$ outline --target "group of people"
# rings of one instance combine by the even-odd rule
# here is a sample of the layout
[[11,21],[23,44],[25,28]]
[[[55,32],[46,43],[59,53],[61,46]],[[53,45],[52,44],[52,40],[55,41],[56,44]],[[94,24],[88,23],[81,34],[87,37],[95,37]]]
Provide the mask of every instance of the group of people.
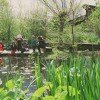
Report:
[[43,37],[41,36],[40,35],[37,39],[34,35],[32,37],[31,46],[33,50],[34,53],[37,49],[39,52],[40,53],[45,52],[46,47],[46,43]]
[[28,51],[29,49],[29,45],[31,45],[31,47],[33,50],[33,52],[36,52],[37,49],[39,52],[40,53],[45,52],[46,44],[44,38],[41,36],[40,36],[36,38],[33,34],[32,36],[30,44],[29,44],[27,40],[26,42],[20,34],[19,35],[18,34],[16,38],[15,36],[15,40],[14,40],[11,45],[11,49],[14,53],[16,50],[23,52],[22,53],[25,51]]
[[14,43],[13,41],[11,45],[11,49],[14,53],[16,50],[23,52],[22,53],[25,51],[28,51],[29,50],[29,46],[30,44],[32,49],[33,49],[33,52],[36,52],[37,49],[39,52],[40,53],[45,52],[46,44],[44,38],[41,36],[40,36],[37,38],[33,35],[31,39],[31,41],[29,45],[28,42],[26,41],[24,41],[23,37],[20,35],[19,35],[15,38]]
[[[39,53],[45,52],[46,46],[46,44],[44,38],[41,36],[37,37],[37,38],[33,35],[31,39],[31,43],[29,44],[28,43],[26,40],[25,42],[22,36],[22,34],[21,36],[20,34],[16,36],[12,42],[10,46],[11,48],[11,54],[13,54],[17,51],[21,51],[22,54],[24,51],[28,51],[29,49],[29,45],[32,45],[31,46],[32,50],[33,48],[33,52],[36,52],[37,49]],[[4,50],[4,46],[1,40],[0,43],[0,51],[2,52]],[[0,65],[2,63],[2,59],[0,56]]]
[[[46,44],[44,38],[42,36],[36,37],[33,35],[31,39],[31,41],[29,44],[27,40],[26,42],[25,40],[21,34],[20,34],[16,36],[12,42],[10,46],[11,50],[11,52],[12,54],[16,52],[17,51],[21,51],[22,54],[24,51],[28,51],[29,49],[29,45],[31,45],[31,49],[33,49],[33,52],[36,52],[36,50],[40,53],[45,52]],[[3,51],[4,49],[3,43],[1,41],[0,43],[0,51]]]

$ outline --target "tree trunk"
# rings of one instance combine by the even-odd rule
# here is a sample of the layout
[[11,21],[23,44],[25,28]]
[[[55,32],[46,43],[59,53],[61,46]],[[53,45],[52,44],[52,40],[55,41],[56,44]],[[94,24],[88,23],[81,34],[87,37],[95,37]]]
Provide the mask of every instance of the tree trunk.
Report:
[[74,42],[75,39],[74,38],[74,25],[71,26],[72,30],[72,45],[76,44]]
[[62,34],[64,27],[65,19],[65,15],[60,14],[59,17],[59,32],[61,32]]
[[71,25],[72,29],[72,45],[74,45],[74,39],[75,41],[74,36],[74,27],[75,17],[75,13],[73,9],[72,11],[72,21],[73,19],[72,23],[72,27]]
[[60,33],[63,33],[65,20],[65,16],[62,12],[59,16],[59,44],[61,45],[63,41],[61,37],[62,34]]

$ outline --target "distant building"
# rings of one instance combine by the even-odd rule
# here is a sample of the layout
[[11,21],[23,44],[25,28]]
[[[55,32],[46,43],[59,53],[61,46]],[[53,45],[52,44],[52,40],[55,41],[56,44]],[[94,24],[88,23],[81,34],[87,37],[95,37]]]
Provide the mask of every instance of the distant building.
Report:
[[86,10],[86,14],[85,15],[81,15],[81,16],[75,18],[73,23],[73,20],[69,20],[69,24],[73,24],[76,25],[80,24],[80,23],[85,21],[88,17],[88,15],[89,17],[91,13],[95,10],[96,6],[92,5],[84,4],[82,7]]
[[92,5],[84,4],[83,7],[86,11],[86,15],[84,16],[88,17],[92,12],[93,11],[95,10],[96,6]]

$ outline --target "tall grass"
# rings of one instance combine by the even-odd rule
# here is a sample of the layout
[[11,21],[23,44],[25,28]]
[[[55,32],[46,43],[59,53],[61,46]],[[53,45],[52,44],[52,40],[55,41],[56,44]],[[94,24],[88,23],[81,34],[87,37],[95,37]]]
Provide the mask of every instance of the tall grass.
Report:
[[[43,76],[39,76],[42,78],[41,83],[42,81],[42,86],[38,88],[37,89],[32,95],[31,99],[29,100],[34,100],[39,98],[41,100],[99,100],[100,94],[100,76],[99,78],[100,72],[100,58],[95,58],[95,62],[92,57],[89,57],[70,55],[66,60],[62,61],[61,65],[59,67],[52,61],[46,65],[46,70],[44,71],[45,75],[45,79],[43,79]],[[37,76],[42,75],[40,69],[40,67],[38,67],[39,72]],[[38,83],[37,85],[39,85]]]

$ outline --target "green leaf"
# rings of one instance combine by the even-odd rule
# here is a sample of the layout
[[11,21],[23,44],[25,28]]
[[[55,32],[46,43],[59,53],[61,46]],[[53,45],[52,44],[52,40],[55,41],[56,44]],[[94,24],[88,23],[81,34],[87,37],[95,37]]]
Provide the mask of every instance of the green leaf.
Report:
[[41,95],[49,88],[46,86],[44,87],[42,87],[36,90],[34,94],[32,96],[30,100],[34,100],[39,97],[41,97]]
[[61,85],[57,87],[55,96],[56,98],[62,95],[63,95],[63,91],[64,93],[65,91],[67,96],[68,92],[70,96],[74,96],[78,94],[80,94],[80,92],[76,89],[74,87],[70,86],[66,87],[68,86],[61,86]]
[[52,96],[45,96],[47,97],[43,97],[42,100],[54,100],[56,99]]
[[67,93],[69,92],[66,91],[64,91],[59,95],[57,100],[66,100]]
[[6,82],[6,87],[10,90],[14,88],[14,82],[11,80],[10,80]]
[[0,88],[0,100],[2,100],[2,98],[3,98],[7,95],[7,91],[5,90],[3,89],[5,88]]
[[7,96],[8,97],[6,97],[2,100],[12,100],[12,98],[11,98]]
[[45,86],[49,87],[47,88],[50,89],[53,87],[53,86],[51,82],[45,82]]
[[10,90],[7,94],[7,96],[13,99],[14,99],[15,95],[15,92],[11,91]]
[[56,93],[61,93],[62,91],[62,86],[61,85],[56,88]]
[[0,88],[0,94],[4,89],[5,88]]
[[67,89],[67,93],[68,91],[70,96],[74,96],[78,94],[80,94],[78,90],[75,88],[71,86],[68,86],[68,89],[67,86],[62,86],[62,89],[66,91]]

